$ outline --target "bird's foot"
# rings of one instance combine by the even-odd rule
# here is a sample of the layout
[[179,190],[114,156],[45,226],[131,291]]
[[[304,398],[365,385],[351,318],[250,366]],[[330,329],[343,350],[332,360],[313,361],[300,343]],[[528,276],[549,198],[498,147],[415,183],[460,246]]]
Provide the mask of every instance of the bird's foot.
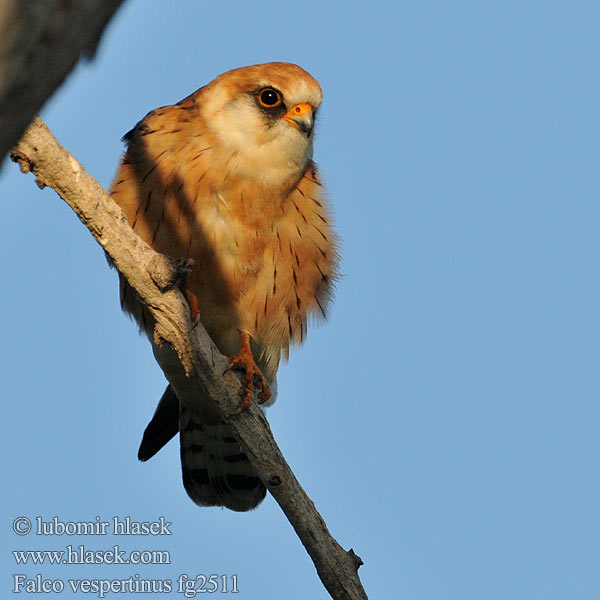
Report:
[[250,337],[248,333],[242,332],[240,352],[231,358],[225,372],[232,370],[239,370],[243,372],[242,385],[239,392],[242,399],[241,404],[241,408],[245,408],[249,406],[251,402],[253,388],[259,390],[258,397],[259,404],[266,402],[271,396],[271,392],[265,378],[254,360],[250,345]]
[[195,327],[200,320],[201,313],[200,304],[197,296],[186,287],[184,286],[182,290],[187,301],[189,306],[190,312],[190,317],[192,322],[192,326]]
[[192,322],[192,326],[195,327],[200,320],[201,310],[199,301],[197,297],[188,287],[188,279],[192,272],[194,264],[194,259],[175,259],[177,270],[177,274],[176,285],[184,295],[190,310],[190,318]]

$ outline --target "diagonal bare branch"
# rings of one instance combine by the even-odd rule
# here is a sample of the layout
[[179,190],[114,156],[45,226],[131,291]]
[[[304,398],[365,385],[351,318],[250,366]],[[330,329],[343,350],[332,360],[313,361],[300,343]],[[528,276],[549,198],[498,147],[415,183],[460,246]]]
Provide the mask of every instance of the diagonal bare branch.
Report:
[[[232,372],[223,375],[228,360],[221,355],[202,326],[192,327],[187,309],[180,291],[172,285],[178,276],[175,262],[153,250],[134,233],[120,209],[95,180],[56,140],[40,119],[36,117],[12,153],[12,158],[19,163],[24,172],[33,171],[41,187],[50,186],[69,204],[156,318],[155,342],[170,345],[177,353],[186,371],[185,385],[181,385],[182,377],[168,372],[172,365],[160,364],[181,400],[192,404],[194,398],[207,394],[227,424],[234,432],[260,478],[283,510],[309,554],[326,589],[334,600],[363,600],[367,598],[358,576],[358,568],[363,562],[352,550],[346,552],[330,534],[324,521],[288,466],[273,437],[269,425],[261,411],[254,405],[243,411],[239,410],[239,381]],[[157,352],[157,359],[161,364],[161,355]]]

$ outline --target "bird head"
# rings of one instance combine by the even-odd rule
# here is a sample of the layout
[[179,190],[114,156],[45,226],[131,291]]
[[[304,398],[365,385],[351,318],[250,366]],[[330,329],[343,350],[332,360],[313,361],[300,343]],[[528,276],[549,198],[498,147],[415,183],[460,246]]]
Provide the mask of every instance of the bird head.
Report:
[[322,101],[322,93],[319,83],[308,73],[297,65],[277,62],[240,68],[222,74],[202,90],[202,94],[198,99],[206,125],[217,138],[224,149],[228,152],[229,168],[246,177],[260,177],[273,183],[286,180],[304,171],[313,153],[313,143],[315,114]]

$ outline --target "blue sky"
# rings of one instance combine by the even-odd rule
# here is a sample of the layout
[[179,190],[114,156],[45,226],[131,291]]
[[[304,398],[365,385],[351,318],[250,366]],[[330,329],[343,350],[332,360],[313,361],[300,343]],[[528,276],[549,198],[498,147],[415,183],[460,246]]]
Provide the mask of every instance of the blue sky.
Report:
[[[43,117],[60,141],[107,187],[123,150],[119,138],[153,107],[173,103],[229,68],[274,60],[296,61],[321,81],[325,98],[318,125],[315,155],[327,184],[343,246],[343,273],[329,323],[310,332],[307,342],[279,372],[279,401],[267,412],[272,429],[287,459],[339,542],[364,558],[360,574],[370,598],[453,599],[589,599],[599,597],[600,416],[599,399],[599,160],[598,5],[592,2],[305,2],[299,3],[130,0],[111,23],[94,62],[81,64],[43,110]],[[2,366],[4,409],[0,432],[4,457],[2,590],[11,591],[15,572],[55,579],[176,579],[181,574],[238,574],[239,598],[302,600],[328,597],[298,539],[270,496],[256,511],[244,514],[195,507],[183,490],[176,442],[145,465],[135,459],[139,440],[165,384],[147,343],[119,310],[116,274],[107,268],[102,252],[65,204],[50,190],[41,191],[11,163],[0,172],[0,258],[4,278]],[[12,521],[20,515],[67,521],[111,520],[114,515],[149,522],[163,516],[173,524],[170,537],[59,537],[12,534]],[[61,550],[68,544],[94,549],[167,549],[171,565],[16,566],[11,549]],[[67,591],[63,597],[90,598]]]

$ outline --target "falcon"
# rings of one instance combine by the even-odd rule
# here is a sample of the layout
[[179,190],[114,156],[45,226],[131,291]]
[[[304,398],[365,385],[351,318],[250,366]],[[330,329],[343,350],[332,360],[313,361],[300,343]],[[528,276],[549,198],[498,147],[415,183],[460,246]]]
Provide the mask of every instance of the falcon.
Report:
[[[248,406],[254,394],[265,407],[276,397],[276,373],[281,359],[288,359],[290,347],[304,342],[308,320],[324,318],[338,272],[337,242],[322,181],[312,158],[315,118],[323,97],[319,83],[301,67],[289,63],[275,62],[229,70],[176,104],[152,110],[124,138],[127,146],[109,193],[121,207],[134,231],[157,251],[174,258],[193,259],[183,286],[193,319],[199,319],[221,352],[230,358],[230,367],[242,370],[241,406]],[[200,506],[224,506],[239,512],[257,507],[267,492],[229,428],[213,409],[209,398],[198,397],[192,406],[179,401],[173,388],[167,387],[144,434],[138,455],[140,461],[148,460],[179,432],[183,483],[190,498]],[[153,342],[154,321],[124,279],[120,277],[121,305]],[[155,354],[166,350],[153,344]]]

